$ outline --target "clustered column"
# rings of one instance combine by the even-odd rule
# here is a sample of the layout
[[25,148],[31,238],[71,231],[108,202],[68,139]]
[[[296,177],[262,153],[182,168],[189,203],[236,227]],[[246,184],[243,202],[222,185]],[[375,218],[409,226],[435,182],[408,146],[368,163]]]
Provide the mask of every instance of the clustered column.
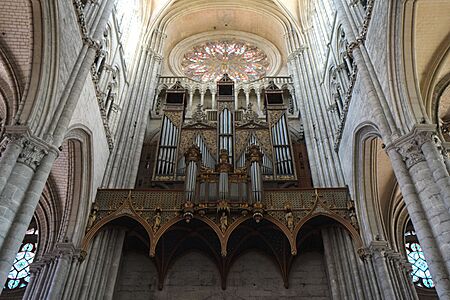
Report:
[[437,150],[435,142],[435,125],[417,125],[411,133],[395,141],[386,148],[402,193],[408,212],[423,250],[432,275],[440,299],[450,299],[449,291],[450,287],[450,236],[449,232],[450,218],[450,211],[448,205],[449,175],[442,155]]
[[374,242],[370,247],[359,249],[357,254],[351,237],[345,229],[339,226],[321,229],[323,241],[325,256],[331,290],[333,299],[417,299],[413,286],[408,279],[408,263],[401,255],[390,250],[386,242]]
[[[3,212],[0,221],[0,284],[3,286],[13,261],[32,218],[54,162],[58,156],[59,152],[58,148],[62,143],[85,82],[89,73],[99,45],[98,41],[102,36],[114,5],[114,1],[105,1],[99,3],[92,32],[91,37],[83,22],[83,45],[71,72],[72,76],[67,82],[63,92],[47,129],[43,131],[42,136],[36,136],[25,126],[10,126],[7,130],[9,141],[0,161],[0,208]],[[51,267],[53,272],[58,269],[53,263]]]

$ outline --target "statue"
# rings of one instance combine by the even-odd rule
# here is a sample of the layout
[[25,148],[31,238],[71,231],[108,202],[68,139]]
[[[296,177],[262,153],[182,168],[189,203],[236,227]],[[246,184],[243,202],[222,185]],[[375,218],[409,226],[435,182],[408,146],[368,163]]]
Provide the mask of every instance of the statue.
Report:
[[286,203],[285,206],[286,213],[285,216],[286,224],[289,230],[292,231],[293,231],[294,227],[294,216],[292,212],[291,205],[288,203]]
[[228,152],[226,149],[221,149],[219,153],[219,162],[216,166],[216,170],[220,173],[229,173],[233,172],[233,165],[229,163],[229,159]]
[[219,163],[222,164],[227,164],[229,163],[229,159],[228,152],[226,149],[221,149],[219,155]]
[[293,231],[294,227],[294,217],[292,213],[292,211],[288,211],[285,216],[286,221],[288,229],[292,231]]
[[153,218],[154,222],[153,227],[153,231],[155,232],[160,228],[161,224],[161,219],[160,210],[158,207],[156,210],[156,214]]
[[221,216],[220,219],[220,227],[223,233],[224,232],[225,232],[228,226],[228,219],[227,215],[225,211],[223,211]]
[[93,207],[92,208],[91,213],[90,213],[87,226],[86,231],[89,231],[93,225],[96,220],[98,211],[98,207],[97,204],[94,203]]

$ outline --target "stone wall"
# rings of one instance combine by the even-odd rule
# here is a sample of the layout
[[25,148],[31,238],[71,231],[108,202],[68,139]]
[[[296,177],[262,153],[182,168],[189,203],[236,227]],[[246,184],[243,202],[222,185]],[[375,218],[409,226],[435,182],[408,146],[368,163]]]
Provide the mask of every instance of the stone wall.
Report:
[[308,252],[299,255],[294,262],[290,275],[290,285],[288,289],[284,288],[282,277],[278,268],[272,261],[259,253],[251,252],[240,257],[232,266],[228,276],[226,291],[221,289],[221,281],[218,269],[206,256],[195,252],[187,254],[176,261],[169,270],[165,281],[163,290],[158,290],[157,274],[154,264],[146,254],[133,251],[126,251],[122,259],[120,274],[117,281],[114,299],[233,299],[329,299],[329,293],[328,282],[324,265],[323,255],[318,252]]

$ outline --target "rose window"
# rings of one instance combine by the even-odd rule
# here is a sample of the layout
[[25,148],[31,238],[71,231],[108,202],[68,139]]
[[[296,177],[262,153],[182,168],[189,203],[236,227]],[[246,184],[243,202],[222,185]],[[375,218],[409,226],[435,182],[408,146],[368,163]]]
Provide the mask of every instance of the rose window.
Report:
[[187,77],[200,82],[216,81],[222,78],[223,74],[227,73],[233,80],[247,82],[256,80],[266,75],[269,66],[269,62],[265,53],[257,47],[246,42],[233,40],[219,41],[207,42],[195,47],[185,54],[181,64],[183,71]]

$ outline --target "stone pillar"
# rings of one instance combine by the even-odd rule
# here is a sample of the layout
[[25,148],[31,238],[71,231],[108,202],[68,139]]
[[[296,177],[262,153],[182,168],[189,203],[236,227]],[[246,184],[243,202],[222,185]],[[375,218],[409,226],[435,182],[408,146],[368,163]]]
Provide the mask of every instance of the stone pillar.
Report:
[[258,114],[261,115],[262,115],[263,110],[263,106],[261,102],[261,91],[258,89],[256,92],[257,100]]
[[[55,275],[52,280],[52,288],[50,288],[49,299],[69,299],[73,300],[80,299],[112,299],[113,294],[119,268],[125,234],[125,229],[119,228],[107,228],[100,232],[94,239],[84,260],[80,261],[76,255],[73,257],[72,261],[68,260],[67,267],[63,274],[65,279],[63,284],[58,286],[58,280]],[[53,296],[61,296],[58,298]],[[54,289],[53,285],[56,285]]]
[[188,109],[189,114],[192,115],[193,107],[193,103],[194,91],[196,90],[190,89],[189,92]]
[[235,85],[234,95],[235,111],[239,110],[238,109],[238,97],[239,91],[237,87]]
[[385,142],[390,143],[392,135],[397,135],[398,133],[397,127],[390,108],[374,70],[366,49],[363,43],[366,36],[356,37],[352,21],[352,17],[348,9],[348,5],[346,0],[337,0],[335,2],[338,18],[342,21],[342,25],[349,43],[349,49],[358,69],[358,72],[367,90],[367,100],[373,110],[373,115],[378,117],[375,120],[377,124]]
[[250,91],[247,87],[244,91],[246,100],[246,106],[247,108],[250,103]]
[[[12,171],[21,152],[22,152],[24,143],[27,135],[29,134],[26,128],[22,127],[19,132],[12,132],[6,133],[7,138],[4,142],[7,144],[1,149],[5,149],[0,153],[0,193],[2,192]],[[18,129],[18,127],[11,127],[10,126],[11,130]]]
[[44,254],[42,258],[38,258],[31,266],[31,277],[33,278],[28,285],[23,299],[64,299],[62,294],[70,271],[73,258],[76,257],[76,251],[74,245],[70,243],[60,243],[55,246],[55,250],[48,254]]
[[205,91],[203,89],[201,90],[200,91],[200,103],[202,106],[203,108],[204,104]]
[[445,166],[436,157],[436,153],[432,144],[430,130],[435,126],[425,125],[417,125],[409,134],[397,140],[386,148],[392,164],[393,169],[399,184],[407,209],[428,263],[440,299],[450,299],[448,292],[450,288],[450,236],[449,232],[450,214],[445,204],[446,194],[443,190],[446,184]]
[[329,280],[333,299],[417,299],[413,286],[409,284],[409,278],[407,278],[397,262],[399,261],[400,254],[396,253],[389,249],[387,241],[375,241],[367,248],[363,248],[358,250],[359,257],[356,253],[353,242],[348,232],[340,226],[336,227],[324,228],[321,230],[328,271]]
[[[9,174],[0,195],[0,208],[2,212],[0,222],[0,285],[4,284],[6,277],[30,222],[51,170],[51,168],[59,153],[57,148],[62,143],[85,81],[93,63],[98,43],[85,35],[83,46],[72,71],[73,77],[69,79],[50,125],[45,141],[33,136],[25,127],[16,126],[10,130],[18,130],[24,138],[20,138],[22,145],[13,142],[8,148],[0,164],[6,166],[4,173]],[[99,21],[93,37],[101,37],[113,8],[114,1],[103,1]]]
[[212,101],[212,109],[216,109],[217,104],[216,101],[216,93],[217,93],[216,89],[212,89],[211,91]]

